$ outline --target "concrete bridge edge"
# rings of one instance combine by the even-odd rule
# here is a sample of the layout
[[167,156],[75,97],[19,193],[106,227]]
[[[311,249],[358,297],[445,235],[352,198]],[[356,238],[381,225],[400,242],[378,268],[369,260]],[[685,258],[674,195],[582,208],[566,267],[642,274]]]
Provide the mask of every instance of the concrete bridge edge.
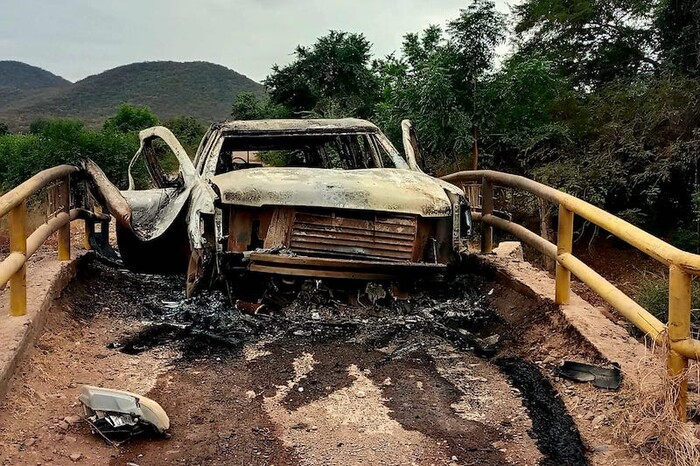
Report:
[[90,252],[76,249],[70,261],[58,261],[55,257],[55,252],[51,253],[42,251],[31,258],[27,265],[27,312],[25,316],[18,317],[9,315],[9,293],[3,292],[0,296],[0,399],[4,398],[10,388],[13,377],[21,368],[27,354],[34,346],[42,332],[50,310],[65,288],[76,275],[79,263]]
[[[571,328],[597,352],[602,359],[619,363],[627,380],[637,381],[641,375],[648,375],[651,365],[655,364],[654,348],[647,346],[631,336],[626,329],[614,322],[607,316],[609,312],[605,309],[594,306],[572,291],[569,305],[558,306],[559,311]],[[497,278],[503,284],[528,297],[555,307],[554,300],[555,280],[549,273],[536,267],[524,260],[521,244],[514,241],[501,243],[491,254],[470,254],[469,257],[475,259],[479,265],[495,271]]]

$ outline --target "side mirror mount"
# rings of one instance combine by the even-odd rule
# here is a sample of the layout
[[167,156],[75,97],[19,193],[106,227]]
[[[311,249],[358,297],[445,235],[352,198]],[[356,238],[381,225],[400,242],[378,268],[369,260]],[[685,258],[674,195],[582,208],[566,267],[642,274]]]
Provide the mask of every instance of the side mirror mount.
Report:
[[424,170],[424,166],[417,137],[414,125],[411,120],[406,119],[401,122],[402,134],[402,140],[405,156],[409,167],[413,170],[422,171]]

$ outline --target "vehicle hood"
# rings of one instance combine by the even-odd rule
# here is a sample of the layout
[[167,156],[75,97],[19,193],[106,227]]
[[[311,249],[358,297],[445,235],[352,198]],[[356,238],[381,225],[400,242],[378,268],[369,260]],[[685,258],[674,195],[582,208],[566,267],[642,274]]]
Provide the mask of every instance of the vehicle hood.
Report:
[[222,203],[255,207],[267,205],[278,205],[380,211],[413,214],[425,217],[451,216],[452,208],[450,201],[443,188],[434,178],[419,172],[402,169],[374,169],[344,170],[311,168],[265,167],[239,170],[215,176],[210,180],[218,188]]

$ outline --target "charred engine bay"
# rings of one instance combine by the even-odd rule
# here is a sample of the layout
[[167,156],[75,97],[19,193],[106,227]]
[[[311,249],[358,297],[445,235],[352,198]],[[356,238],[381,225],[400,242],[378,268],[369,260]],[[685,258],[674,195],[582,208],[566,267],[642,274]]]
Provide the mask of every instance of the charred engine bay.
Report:
[[259,306],[234,305],[224,292],[211,291],[183,300],[184,278],[177,276],[158,276],[134,273],[90,261],[80,267],[79,278],[70,285],[74,317],[86,322],[97,312],[139,320],[141,324],[137,330],[110,343],[111,348],[130,354],[137,354],[162,345],[170,345],[179,350],[183,362],[212,357],[222,360],[239,356],[244,344],[263,341],[278,345],[348,345],[379,354],[377,350],[391,348],[373,363],[378,367],[390,360],[430,361],[427,348],[445,340],[460,351],[470,351],[491,361],[505,373],[522,395],[524,405],[533,424],[531,435],[543,456],[542,464],[587,464],[584,447],[575,424],[558,398],[556,391],[537,366],[518,359],[501,359],[512,356],[507,347],[513,340],[512,331],[489,303],[490,286],[474,275],[462,274],[448,282],[399,291],[387,284],[334,282],[311,280],[288,282],[262,276],[260,302],[266,306],[256,314],[248,313]]

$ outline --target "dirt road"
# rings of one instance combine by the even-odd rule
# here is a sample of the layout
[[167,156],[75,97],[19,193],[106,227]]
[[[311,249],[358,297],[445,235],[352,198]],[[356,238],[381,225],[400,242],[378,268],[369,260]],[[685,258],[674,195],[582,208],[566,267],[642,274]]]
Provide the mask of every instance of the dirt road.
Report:
[[[495,311],[478,296],[487,296],[493,285],[484,282],[466,293],[423,295],[406,304],[398,301],[385,307],[358,302],[348,307],[335,291],[316,285],[287,307],[284,316],[245,316],[232,309],[223,296],[213,294],[182,304],[182,278],[138,275],[92,263],[84,266],[78,281],[72,284],[53,309],[44,334],[15,379],[0,415],[0,455],[4,464],[273,465],[444,465],[627,464],[628,453],[613,441],[605,409],[617,396],[555,379],[550,368],[561,358],[593,359],[586,349],[554,329],[552,312],[536,312],[521,296],[496,289],[503,316],[487,314]],[[84,383],[139,392],[160,402],[172,420],[171,439],[134,439],[116,448],[105,444],[79,419],[78,388]],[[490,361],[465,350],[464,345],[435,331],[457,320],[482,336],[500,334],[499,352]],[[475,280],[468,277],[459,282],[460,288]]]

